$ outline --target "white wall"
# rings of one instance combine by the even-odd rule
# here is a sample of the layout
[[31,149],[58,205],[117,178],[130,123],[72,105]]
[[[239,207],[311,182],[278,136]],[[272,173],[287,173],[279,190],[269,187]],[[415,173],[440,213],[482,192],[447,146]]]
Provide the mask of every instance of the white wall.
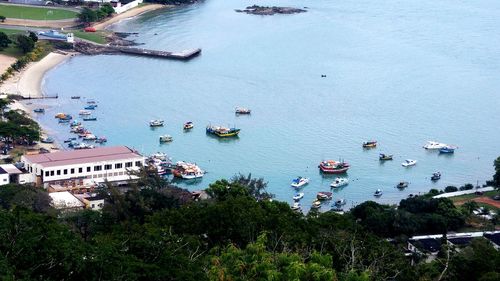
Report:
[[113,8],[117,14],[120,14],[126,11],[138,6],[139,4],[143,3],[143,0],[136,0],[120,7]]
[[0,185],[5,185],[10,183],[9,176],[9,174],[7,173],[3,174],[0,174]]

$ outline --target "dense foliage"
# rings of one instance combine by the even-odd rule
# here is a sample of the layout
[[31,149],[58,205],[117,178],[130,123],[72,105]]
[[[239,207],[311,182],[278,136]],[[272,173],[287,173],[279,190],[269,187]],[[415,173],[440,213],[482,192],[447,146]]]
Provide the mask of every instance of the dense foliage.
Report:
[[4,112],[7,105],[10,101],[8,99],[0,100],[0,112],[2,117],[2,121],[0,121],[0,135],[4,140],[4,142],[15,145],[16,144],[30,144],[40,138],[40,129],[39,125],[35,121],[30,118],[22,111],[17,111],[11,110],[7,112]]
[[7,47],[8,47],[8,46],[11,42],[11,41],[7,35],[3,32],[0,32],[0,50],[2,50]]
[[114,9],[110,3],[104,3],[99,9],[95,10],[91,9],[87,7],[83,7],[81,11],[78,15],[78,19],[82,22],[85,23],[89,23],[99,21],[107,17],[112,15],[115,12]]
[[335,280],[343,281],[394,280],[497,280],[500,266],[500,254],[485,240],[478,240],[459,252],[445,249],[434,262],[411,265],[411,259],[405,256],[401,247],[394,243],[389,243],[385,238],[397,235],[454,229],[461,223],[462,214],[447,201],[421,197],[402,201],[398,209],[368,201],[345,215],[329,212],[304,216],[291,210],[288,204],[268,199],[273,196],[266,192],[266,182],[239,175],[230,181],[222,180],[212,183],[206,191],[212,198],[204,200],[193,200],[190,192],[176,187],[159,177],[140,171],[140,180],[126,191],[110,186],[97,191],[107,198],[102,213],[89,210],[59,214],[49,206],[49,200],[45,192],[38,189],[13,185],[0,187],[0,279],[5,280],[225,280]]

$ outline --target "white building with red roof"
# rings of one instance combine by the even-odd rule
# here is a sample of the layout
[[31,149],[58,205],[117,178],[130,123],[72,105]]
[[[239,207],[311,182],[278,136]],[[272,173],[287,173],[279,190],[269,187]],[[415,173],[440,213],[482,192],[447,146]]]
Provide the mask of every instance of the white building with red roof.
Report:
[[65,151],[34,155],[25,155],[21,157],[24,167],[31,176],[31,180],[38,186],[42,186],[46,188],[53,186],[57,191],[68,190],[72,187],[88,187],[105,182],[121,182],[137,178],[129,173],[137,170],[144,166],[145,158],[136,151],[125,146],[116,146],[114,147],[101,147],[93,149]]

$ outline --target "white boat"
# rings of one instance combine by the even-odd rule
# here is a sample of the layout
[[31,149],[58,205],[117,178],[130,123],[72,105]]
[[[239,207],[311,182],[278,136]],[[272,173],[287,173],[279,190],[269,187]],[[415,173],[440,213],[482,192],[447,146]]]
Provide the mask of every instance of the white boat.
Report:
[[309,179],[307,178],[299,177],[295,179],[292,182],[291,186],[294,187],[300,187],[309,183]]
[[422,147],[425,149],[431,150],[435,150],[443,148],[447,146],[446,144],[437,142],[435,141],[429,141]]
[[149,123],[150,127],[159,127],[164,125],[164,121],[163,120],[159,120],[155,119],[156,120],[151,120]]
[[321,208],[321,201],[317,200],[313,202],[311,206],[312,209],[317,209]]
[[157,153],[151,155],[151,158],[157,159],[159,160],[166,161],[168,157],[167,156],[166,154],[161,152],[157,152]]
[[342,198],[341,199],[337,199],[334,204],[336,206],[342,206],[346,204],[346,200]]
[[91,134],[86,134],[83,138],[83,140],[96,140],[97,138],[95,135]]
[[176,167],[173,171],[173,175],[176,177],[189,180],[190,179],[194,179],[203,177],[205,172],[195,164],[181,161],[180,161],[176,163]]
[[250,114],[251,112],[251,110],[247,108],[241,107],[236,107],[235,109],[235,113],[238,114]]
[[173,137],[169,135],[163,135],[161,136],[160,136],[159,140],[161,143],[166,142],[171,142],[173,141]]
[[80,110],[79,113],[79,115],[90,115],[93,113],[89,110]]
[[294,197],[293,195],[293,200],[296,201],[297,201],[303,198],[304,197],[304,193],[296,193]]
[[81,143],[72,147],[76,150],[83,149],[92,149],[95,147],[92,145],[88,145],[84,143]]
[[334,188],[342,187],[343,186],[348,185],[349,181],[347,178],[343,178],[337,177],[331,184],[330,186]]
[[402,166],[407,167],[416,165],[417,161],[418,160],[406,159],[405,162],[402,163]]
[[296,202],[294,202],[294,203],[291,207],[292,210],[297,211],[301,210],[301,206],[300,203]]
[[378,197],[382,196],[383,193],[381,189],[377,189],[374,194],[374,196]]

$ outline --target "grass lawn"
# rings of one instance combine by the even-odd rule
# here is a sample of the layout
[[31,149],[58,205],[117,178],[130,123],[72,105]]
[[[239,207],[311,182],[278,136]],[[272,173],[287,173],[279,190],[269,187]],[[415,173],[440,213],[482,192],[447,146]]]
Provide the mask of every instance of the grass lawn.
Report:
[[496,191],[487,191],[489,192],[484,192],[484,194],[483,195],[469,194],[458,196],[452,197],[450,197],[448,198],[454,202],[468,200],[479,197],[484,196],[490,197],[495,195],[500,194]]
[[77,13],[73,11],[58,9],[35,7],[16,6],[10,5],[0,5],[0,14],[8,18],[26,19],[35,20],[52,20],[69,19],[77,17]]
[[24,33],[25,31],[13,29],[0,28],[0,32],[2,32],[8,35],[10,35],[20,33]]
[[104,31],[91,32],[77,31],[67,31],[74,33],[74,36],[79,38],[94,42],[96,43],[103,44],[107,43],[105,36],[108,34]]

